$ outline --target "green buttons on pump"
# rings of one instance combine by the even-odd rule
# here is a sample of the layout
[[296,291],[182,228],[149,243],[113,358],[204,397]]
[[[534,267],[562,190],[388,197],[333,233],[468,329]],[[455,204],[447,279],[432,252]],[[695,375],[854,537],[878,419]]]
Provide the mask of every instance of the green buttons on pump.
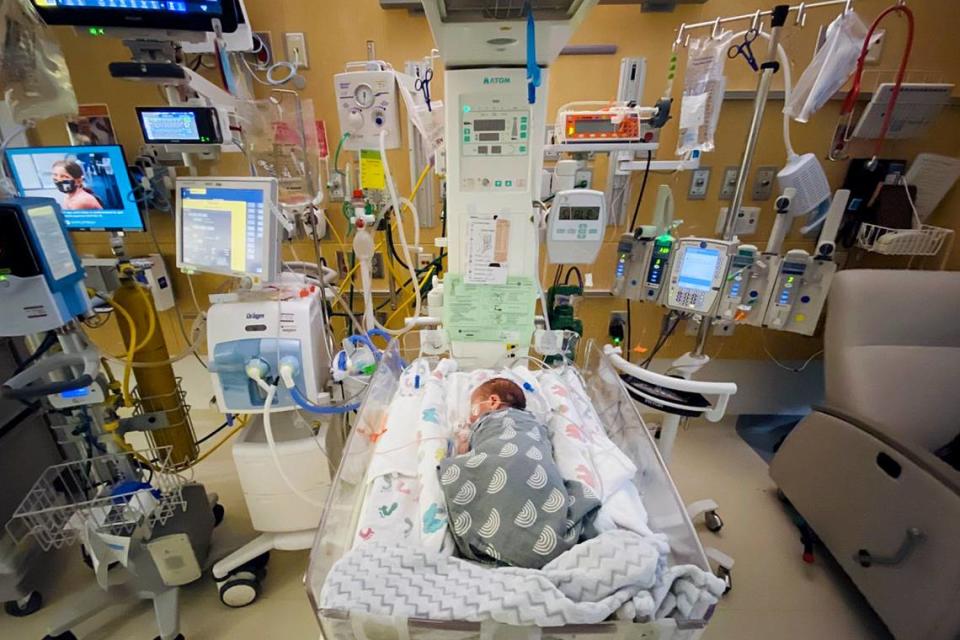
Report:
[[497,187],[502,187],[503,185],[502,181],[498,180],[496,180],[494,184],[496,188]]
[[525,145],[520,145],[519,148],[519,152],[521,153],[525,153],[527,149]]
[[505,186],[508,187],[512,187],[513,185],[513,184],[512,180],[506,180],[505,182]]

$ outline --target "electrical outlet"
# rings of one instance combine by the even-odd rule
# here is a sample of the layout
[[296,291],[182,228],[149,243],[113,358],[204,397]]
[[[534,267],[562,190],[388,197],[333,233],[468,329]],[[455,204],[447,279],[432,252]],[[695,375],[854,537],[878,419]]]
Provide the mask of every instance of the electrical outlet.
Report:
[[723,181],[718,198],[721,200],[729,201],[733,199],[736,185],[736,181],[739,173],[739,167],[735,166],[725,168],[724,173]]
[[755,201],[765,201],[771,199],[774,181],[778,168],[771,166],[758,167],[756,172],[753,186],[752,199]]
[[691,180],[688,192],[688,200],[702,200],[706,199],[709,184],[711,169],[708,167],[701,167],[691,172]]
[[418,269],[424,269],[430,266],[434,260],[434,254],[427,252],[422,252],[418,254]]
[[345,194],[344,175],[334,170],[330,175],[329,180],[327,184],[330,201],[335,202],[344,200]]
[[287,60],[297,66],[297,68],[309,68],[307,49],[305,34],[301,32],[284,33],[285,39]]
[[384,258],[382,253],[378,252],[373,255],[371,268],[372,270],[372,278],[377,279],[381,279],[385,277],[385,273]]
[[[752,235],[756,233],[757,225],[761,209],[757,207],[742,206],[734,226],[734,234],[740,236]],[[728,211],[728,207],[722,207],[719,213],[715,229],[715,234],[722,235],[724,230],[723,225]]]
[[[609,326],[608,327],[611,339],[613,338],[613,329],[618,326],[621,328],[623,335],[623,339],[625,342],[627,335],[627,313],[624,309],[623,311],[612,311],[610,314]],[[620,344],[614,340],[613,343],[618,346]],[[626,345],[626,349],[630,349],[630,345]]]
[[713,336],[717,336],[728,337],[734,334],[736,324],[730,320],[714,320],[712,331]]
[[693,315],[685,321],[685,335],[690,336],[698,336],[703,317],[699,315]]

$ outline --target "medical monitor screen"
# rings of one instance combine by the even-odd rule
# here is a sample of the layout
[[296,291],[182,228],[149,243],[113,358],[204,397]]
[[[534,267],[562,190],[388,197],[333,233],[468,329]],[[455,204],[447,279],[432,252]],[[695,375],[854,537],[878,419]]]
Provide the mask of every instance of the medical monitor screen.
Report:
[[206,272],[241,275],[270,279],[274,276],[271,269],[272,253],[269,243],[274,241],[269,194],[264,189],[244,186],[209,186],[179,185],[179,223],[180,263],[183,268]]
[[137,112],[145,142],[163,144],[219,144],[222,140],[217,124],[216,110],[209,107],[137,107]]
[[121,147],[114,145],[99,146],[11,148],[6,149],[6,158],[19,193],[25,197],[46,197],[55,199],[60,205],[68,228],[77,231],[144,231],[144,225],[140,210],[134,195],[124,156]]
[[716,249],[706,249],[694,247],[689,247],[685,250],[677,283],[683,288],[706,291],[712,288],[714,276],[721,258],[720,251]]
[[141,116],[143,128],[145,133],[145,139],[150,141],[161,140],[200,141],[200,136],[195,113],[187,111],[175,111],[170,110],[145,113]]
[[163,29],[193,31],[212,31],[212,18],[220,19],[224,32],[231,33],[237,28],[237,12],[234,0],[32,0],[41,17],[49,24],[89,27],[91,35],[103,35],[103,27],[119,27],[143,29]]

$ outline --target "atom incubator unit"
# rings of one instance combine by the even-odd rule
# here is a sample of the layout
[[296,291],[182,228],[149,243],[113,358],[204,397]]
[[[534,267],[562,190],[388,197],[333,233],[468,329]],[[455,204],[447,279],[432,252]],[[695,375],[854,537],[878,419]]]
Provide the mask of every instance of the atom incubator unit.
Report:
[[[5,527],[9,543],[0,544],[0,592],[8,598],[7,611],[26,616],[43,602],[28,574],[35,551],[57,549],[80,542],[94,583],[76,593],[49,616],[48,638],[73,639],[72,628],[105,608],[147,599],[153,602],[160,639],[173,640],[179,636],[178,588],[199,578],[208,555],[212,532],[217,520],[215,498],[183,474],[189,462],[163,440],[170,424],[168,411],[151,411],[147,402],[131,402],[136,394],[127,389],[128,374],[124,376],[123,392],[101,370],[101,354],[80,329],[80,322],[93,318],[93,307],[108,303],[106,299],[89,297],[83,269],[68,233],[69,224],[56,199],[23,198],[0,202],[0,290],[5,302],[0,311],[0,336],[22,338],[34,351],[0,387],[3,396],[28,404],[39,402],[66,461],[46,468],[27,492]],[[124,439],[132,431],[147,431],[148,446],[136,451]],[[134,407],[133,413],[117,414],[122,406]],[[119,310],[119,296],[108,301]],[[137,292],[146,300],[149,295],[141,288]],[[138,346],[131,344],[131,356]]]
[[[607,217],[602,203],[591,192],[563,198],[549,231],[535,202],[540,189],[549,67],[595,2],[462,3],[427,0],[423,5],[444,64],[445,161],[448,268],[441,283],[437,278],[427,303],[429,315],[407,318],[407,330],[420,329],[419,356],[408,362],[400,354],[401,339],[394,340],[381,357],[344,450],[315,541],[305,581],[324,636],[357,639],[377,636],[457,638],[464,634],[494,637],[538,632],[536,627],[550,627],[550,637],[569,639],[585,634],[612,637],[698,635],[706,626],[725,584],[715,575],[655,445],[608,355],[591,342],[585,347],[582,367],[561,356],[552,367],[528,352],[532,343],[541,357],[550,351],[536,320],[539,248],[549,233],[552,259],[592,261],[594,238]],[[473,531],[488,538],[517,528],[538,526],[537,550],[551,554],[561,543],[559,534],[545,525],[535,506],[473,517],[453,512],[486,492],[507,497],[527,479],[495,472],[489,486],[466,483],[447,501],[442,487],[461,482],[467,472],[455,466],[441,476],[437,469],[455,455],[455,432],[469,420],[471,390],[492,377],[506,377],[523,390],[528,411],[549,428],[563,477],[599,487],[601,503],[625,505],[625,520],[612,519],[610,532],[575,545],[569,553],[609,555],[594,577],[602,583],[613,566],[635,565],[607,543],[622,538],[664,541],[652,554],[660,567],[686,567],[702,581],[686,610],[599,609],[544,586],[550,572],[537,573],[536,594],[509,577],[515,573],[456,558],[454,537]],[[542,486],[540,453],[519,447],[521,437],[507,429],[500,455],[530,461],[530,486]],[[618,462],[601,468],[591,463],[590,443],[594,437]],[[466,465],[472,469],[497,461],[477,454]],[[561,509],[567,500],[554,498],[545,508]],[[407,558],[426,559],[409,572]],[[507,631],[492,620],[511,620]],[[579,574],[590,560],[569,570]],[[576,562],[564,553],[556,562]],[[556,615],[539,616],[539,610],[556,611]]]
[[323,298],[329,270],[320,269],[318,278],[281,271],[280,247],[284,229],[280,222],[277,181],[273,178],[229,177],[221,178],[184,178],[177,181],[176,226],[178,267],[187,274],[208,273],[237,278],[239,286],[234,292],[212,295],[207,317],[208,365],[218,407],[229,416],[245,416],[246,423],[232,444],[232,452],[256,537],[212,566],[221,602],[232,608],[252,604],[260,594],[270,551],[310,548],[330,482],[331,470],[325,451],[336,448],[344,415],[357,405],[343,404],[333,406],[330,386],[332,345],[328,333]]

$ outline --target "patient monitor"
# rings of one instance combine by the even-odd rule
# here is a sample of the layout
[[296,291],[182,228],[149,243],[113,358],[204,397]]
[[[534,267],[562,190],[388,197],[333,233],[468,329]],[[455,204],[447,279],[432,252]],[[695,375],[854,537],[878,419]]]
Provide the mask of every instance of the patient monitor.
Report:
[[177,180],[176,230],[177,234],[177,266],[183,270],[248,277],[256,284],[276,280],[280,271],[278,205],[277,181],[272,178],[187,178]]
[[700,314],[712,314],[727,273],[732,255],[738,243],[702,238],[686,238],[677,241],[674,251],[675,256],[670,273],[668,294],[664,303],[668,308]]

